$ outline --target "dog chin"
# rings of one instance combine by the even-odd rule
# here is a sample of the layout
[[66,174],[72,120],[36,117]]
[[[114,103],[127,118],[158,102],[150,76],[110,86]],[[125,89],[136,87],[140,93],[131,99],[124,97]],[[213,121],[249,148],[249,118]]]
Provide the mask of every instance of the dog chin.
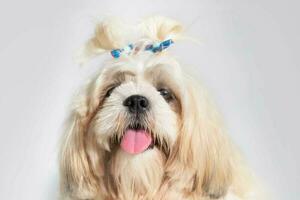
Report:
[[[109,153],[109,160],[107,168],[109,170],[110,178],[108,182],[110,193],[115,193],[115,195],[122,194],[127,196],[123,199],[136,199],[137,195],[142,195],[151,199],[152,199],[151,195],[155,194],[155,191],[158,190],[162,181],[164,173],[164,168],[168,155],[167,146],[165,142],[158,142],[160,141],[164,141],[164,139],[158,139],[153,129],[148,128],[137,123],[133,125],[129,125],[125,130],[118,142],[112,142],[113,148],[114,150]],[[132,137],[125,134],[145,134],[148,138],[150,143],[140,152],[130,152],[124,144],[127,137]],[[118,191],[114,191],[113,188],[118,188]]]
[[[162,180],[164,172],[164,166],[166,161],[166,157],[165,153],[155,146],[153,148],[145,150],[144,152],[137,154],[130,154],[126,152],[120,148],[111,156],[110,166],[109,167],[110,173],[114,178],[109,183],[120,186],[119,190],[123,194],[128,195],[125,199],[134,199],[136,195],[141,195],[146,196],[152,194],[154,194],[156,190],[158,190]],[[131,191],[136,191],[132,194]]]

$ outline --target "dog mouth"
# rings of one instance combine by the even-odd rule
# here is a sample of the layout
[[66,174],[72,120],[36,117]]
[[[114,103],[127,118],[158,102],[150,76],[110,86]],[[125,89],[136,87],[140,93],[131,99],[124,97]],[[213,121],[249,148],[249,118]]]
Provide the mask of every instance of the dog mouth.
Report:
[[153,134],[148,130],[144,128],[141,125],[137,124],[133,126],[129,126],[124,132],[120,142],[120,147],[126,152],[130,154],[138,154],[154,148],[155,144],[155,139],[153,138]]

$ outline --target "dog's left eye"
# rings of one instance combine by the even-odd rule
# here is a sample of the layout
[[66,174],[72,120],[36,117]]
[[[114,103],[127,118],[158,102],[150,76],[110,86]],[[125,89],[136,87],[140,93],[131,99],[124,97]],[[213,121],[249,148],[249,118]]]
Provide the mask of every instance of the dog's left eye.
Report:
[[170,90],[163,88],[159,89],[158,88],[158,92],[160,92],[161,96],[168,102],[174,99],[174,96]]

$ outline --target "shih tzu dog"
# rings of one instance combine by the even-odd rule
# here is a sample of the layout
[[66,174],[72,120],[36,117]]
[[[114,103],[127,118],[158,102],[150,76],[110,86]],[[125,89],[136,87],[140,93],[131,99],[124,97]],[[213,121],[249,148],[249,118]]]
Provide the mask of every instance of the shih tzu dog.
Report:
[[124,24],[114,19],[104,21],[97,26],[94,35],[87,43],[84,50],[85,58],[105,53],[111,53],[112,57],[105,65],[102,70],[86,87],[82,93],[77,99],[76,104],[70,115],[69,121],[62,145],[60,156],[61,198],[71,200],[211,200],[215,199],[230,200],[257,200],[261,198],[251,173],[244,165],[238,152],[231,143],[226,134],[219,115],[215,109],[204,89],[189,76],[183,72],[178,62],[167,53],[167,48],[180,39],[183,31],[181,24],[171,19],[156,16],[145,19],[137,26],[140,36],[133,41],[128,42]]

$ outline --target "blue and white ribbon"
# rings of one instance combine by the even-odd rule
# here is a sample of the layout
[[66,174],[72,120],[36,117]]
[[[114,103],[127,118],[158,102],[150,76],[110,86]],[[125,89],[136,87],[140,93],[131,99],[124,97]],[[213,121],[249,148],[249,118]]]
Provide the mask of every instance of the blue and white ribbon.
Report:
[[[174,43],[172,39],[169,39],[164,41],[146,45],[146,48],[145,46],[144,51],[152,51],[150,52],[154,53],[160,52],[167,48],[172,44]],[[111,53],[112,57],[117,58],[119,58],[122,54],[126,54],[128,55],[133,51],[134,47],[134,45],[133,44],[129,44],[129,45],[121,49],[115,49],[111,51]]]

